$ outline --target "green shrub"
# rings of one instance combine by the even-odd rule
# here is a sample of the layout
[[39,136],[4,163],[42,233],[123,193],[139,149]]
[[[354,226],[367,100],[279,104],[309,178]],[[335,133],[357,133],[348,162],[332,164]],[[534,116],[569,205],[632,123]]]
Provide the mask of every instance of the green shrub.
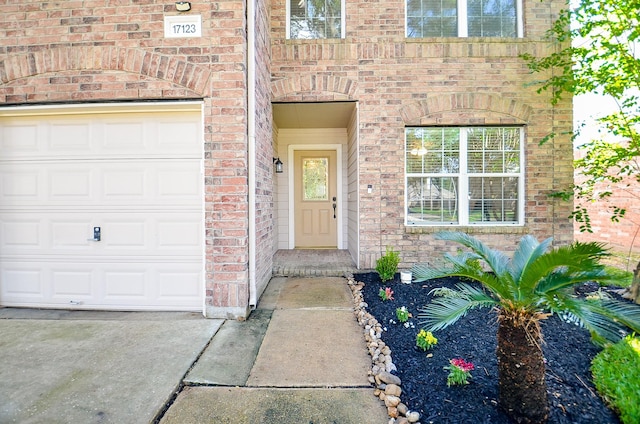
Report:
[[388,246],[386,248],[386,254],[384,255],[376,261],[376,269],[383,283],[389,280],[392,280],[397,272],[400,259],[399,252],[394,251],[393,249]]
[[404,323],[408,321],[410,314],[405,306],[401,306],[403,307],[396,308],[396,316],[399,322]]
[[616,344],[608,346],[593,359],[591,369],[593,376],[594,385],[607,404],[618,413],[622,422],[626,424],[640,423],[640,338],[635,336],[628,336]]

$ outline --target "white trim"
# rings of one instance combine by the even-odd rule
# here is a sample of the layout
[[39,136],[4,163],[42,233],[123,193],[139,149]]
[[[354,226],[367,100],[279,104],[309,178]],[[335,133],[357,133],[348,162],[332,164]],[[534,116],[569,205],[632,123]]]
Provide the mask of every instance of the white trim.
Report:
[[[457,37],[462,38],[468,38],[468,0],[457,0],[456,5],[457,17]],[[516,26],[516,38],[524,38],[524,15],[523,0],[515,0]],[[408,37],[408,17],[407,0],[405,0],[403,5],[404,9],[405,38],[430,38],[428,37]],[[500,38],[512,38],[510,37],[497,37]],[[287,25],[287,31],[290,29]]]
[[256,219],[256,170],[257,156],[255,143],[256,141],[256,120],[255,116],[256,112],[256,99],[255,32],[255,9],[254,0],[248,0],[247,5],[247,115],[247,139],[248,147],[247,151],[248,161],[248,254],[248,277],[249,303],[248,307],[255,308],[258,302],[257,273],[257,256],[256,252],[257,248]]
[[70,104],[55,104],[28,106],[14,106],[0,107],[0,117],[35,116],[68,115],[75,115],[119,113],[139,113],[164,112],[201,111],[203,106],[203,101],[170,101],[162,102],[98,103]]
[[306,150],[335,150],[337,155],[336,172],[336,189],[338,193],[337,206],[338,213],[337,218],[337,249],[344,249],[343,224],[344,224],[343,215],[343,200],[345,196],[342,171],[343,165],[342,144],[324,144],[294,145],[288,145],[287,159],[288,185],[288,213],[289,239],[288,241],[289,249],[295,249],[295,202],[294,197],[295,193],[294,184],[294,152]]
[[458,225],[469,225],[469,181],[470,175],[468,171],[468,133],[465,129],[459,129],[459,170],[457,175],[458,181],[458,192],[456,201],[458,210]]
[[[291,30],[291,21],[290,17],[291,11],[291,0],[285,0],[286,10],[285,39],[291,39],[290,28]],[[340,39],[344,39],[346,36],[346,0],[341,0],[341,35]],[[320,39],[327,39],[326,37]]]
[[464,38],[468,37],[468,21],[467,4],[467,0],[457,0],[457,23],[458,37]]
[[[356,159],[355,163],[356,169],[356,220],[357,232],[358,236],[356,239],[356,265],[357,269],[360,269],[360,239],[359,235],[361,234],[360,229],[361,229],[360,220],[360,197],[359,193],[360,189],[360,157],[359,153],[360,151],[359,146],[360,142],[359,131],[360,126],[359,113],[359,102],[356,102],[355,106],[356,120],[355,130],[356,132]],[[346,249],[349,246],[345,246]]]
[[[489,126],[469,126],[459,127],[459,148],[460,160],[458,173],[412,173],[411,177],[450,177],[458,179],[458,190],[457,199],[458,223],[440,222],[432,222],[421,224],[409,223],[409,215],[408,208],[409,202],[408,193],[407,151],[406,130],[410,128],[435,128],[433,127],[405,127],[404,152],[405,152],[404,163],[404,225],[408,227],[469,227],[524,226],[525,220],[525,176],[526,172],[524,127],[511,125],[491,125]],[[518,175],[518,201],[517,212],[518,218],[516,222],[499,222],[495,223],[487,222],[469,223],[469,201],[468,196],[470,172],[468,174],[467,153],[467,138],[468,134],[465,130],[471,128],[518,128],[520,132],[520,170],[519,174],[511,173],[492,173],[472,174],[476,176],[497,177],[512,177]]]
[[346,37],[346,0],[341,0],[341,39],[347,38]]
[[290,32],[290,19],[291,9],[290,4],[291,0],[285,0],[286,18],[285,39],[291,39]]
[[523,0],[516,0],[516,16],[517,34],[516,34],[518,38],[523,38],[524,36],[524,17]]

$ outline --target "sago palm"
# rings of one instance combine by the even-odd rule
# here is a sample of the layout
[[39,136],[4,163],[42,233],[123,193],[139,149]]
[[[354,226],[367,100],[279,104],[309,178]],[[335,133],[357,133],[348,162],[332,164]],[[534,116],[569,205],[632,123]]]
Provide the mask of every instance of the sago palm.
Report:
[[[518,423],[544,423],[549,413],[546,390],[544,361],[540,321],[555,313],[571,316],[581,322],[598,342],[616,341],[623,335],[625,327],[640,331],[640,308],[634,305],[609,299],[589,300],[579,298],[573,294],[572,286],[589,281],[613,281],[600,261],[608,253],[601,243],[577,243],[552,249],[550,238],[539,243],[533,236],[523,236],[511,259],[499,251],[490,248],[475,238],[461,232],[443,232],[436,235],[437,239],[457,242],[469,250],[455,255],[446,254],[444,265],[435,267],[424,264],[415,265],[412,270],[416,282],[445,277],[461,277],[463,281],[457,284],[455,289],[435,289],[438,296],[419,313],[420,322],[427,330],[436,331],[454,323],[472,309],[480,307],[495,307],[498,313],[497,350],[499,389],[499,405]],[[485,290],[469,285],[463,279],[469,279],[481,283]]]

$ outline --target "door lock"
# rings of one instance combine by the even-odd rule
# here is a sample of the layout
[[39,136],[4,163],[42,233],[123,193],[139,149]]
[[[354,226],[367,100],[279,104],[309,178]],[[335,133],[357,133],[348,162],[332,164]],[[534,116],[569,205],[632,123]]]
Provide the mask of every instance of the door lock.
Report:
[[88,239],[88,241],[93,241],[97,242],[101,240],[101,227],[93,227],[93,237],[92,239]]

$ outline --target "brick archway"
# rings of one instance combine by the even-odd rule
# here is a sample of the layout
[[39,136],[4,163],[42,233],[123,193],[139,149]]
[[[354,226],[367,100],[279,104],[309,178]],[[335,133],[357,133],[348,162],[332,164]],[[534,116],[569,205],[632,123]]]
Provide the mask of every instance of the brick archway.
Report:
[[140,49],[97,46],[89,47],[63,47],[20,54],[11,55],[0,62],[0,90],[3,86],[9,86],[14,81],[35,76],[72,71],[119,71],[168,82],[167,87],[186,89],[199,96],[207,96],[209,91],[209,82],[212,75],[210,70],[206,67],[191,63],[181,59]]
[[353,100],[357,89],[357,82],[351,79],[338,76],[326,75],[308,75],[303,77],[297,76],[274,81],[271,85],[272,101],[336,101]]
[[[480,93],[457,93],[455,94],[429,96],[427,99],[404,106],[400,111],[403,120],[406,125],[425,125],[437,123],[442,123],[443,118],[450,112],[455,112],[458,117],[460,113],[465,111],[474,112],[470,120],[481,120],[488,124],[501,123],[526,124],[529,120],[533,109],[529,106],[516,100],[501,97],[496,95]],[[461,119],[457,118],[458,124]]]

